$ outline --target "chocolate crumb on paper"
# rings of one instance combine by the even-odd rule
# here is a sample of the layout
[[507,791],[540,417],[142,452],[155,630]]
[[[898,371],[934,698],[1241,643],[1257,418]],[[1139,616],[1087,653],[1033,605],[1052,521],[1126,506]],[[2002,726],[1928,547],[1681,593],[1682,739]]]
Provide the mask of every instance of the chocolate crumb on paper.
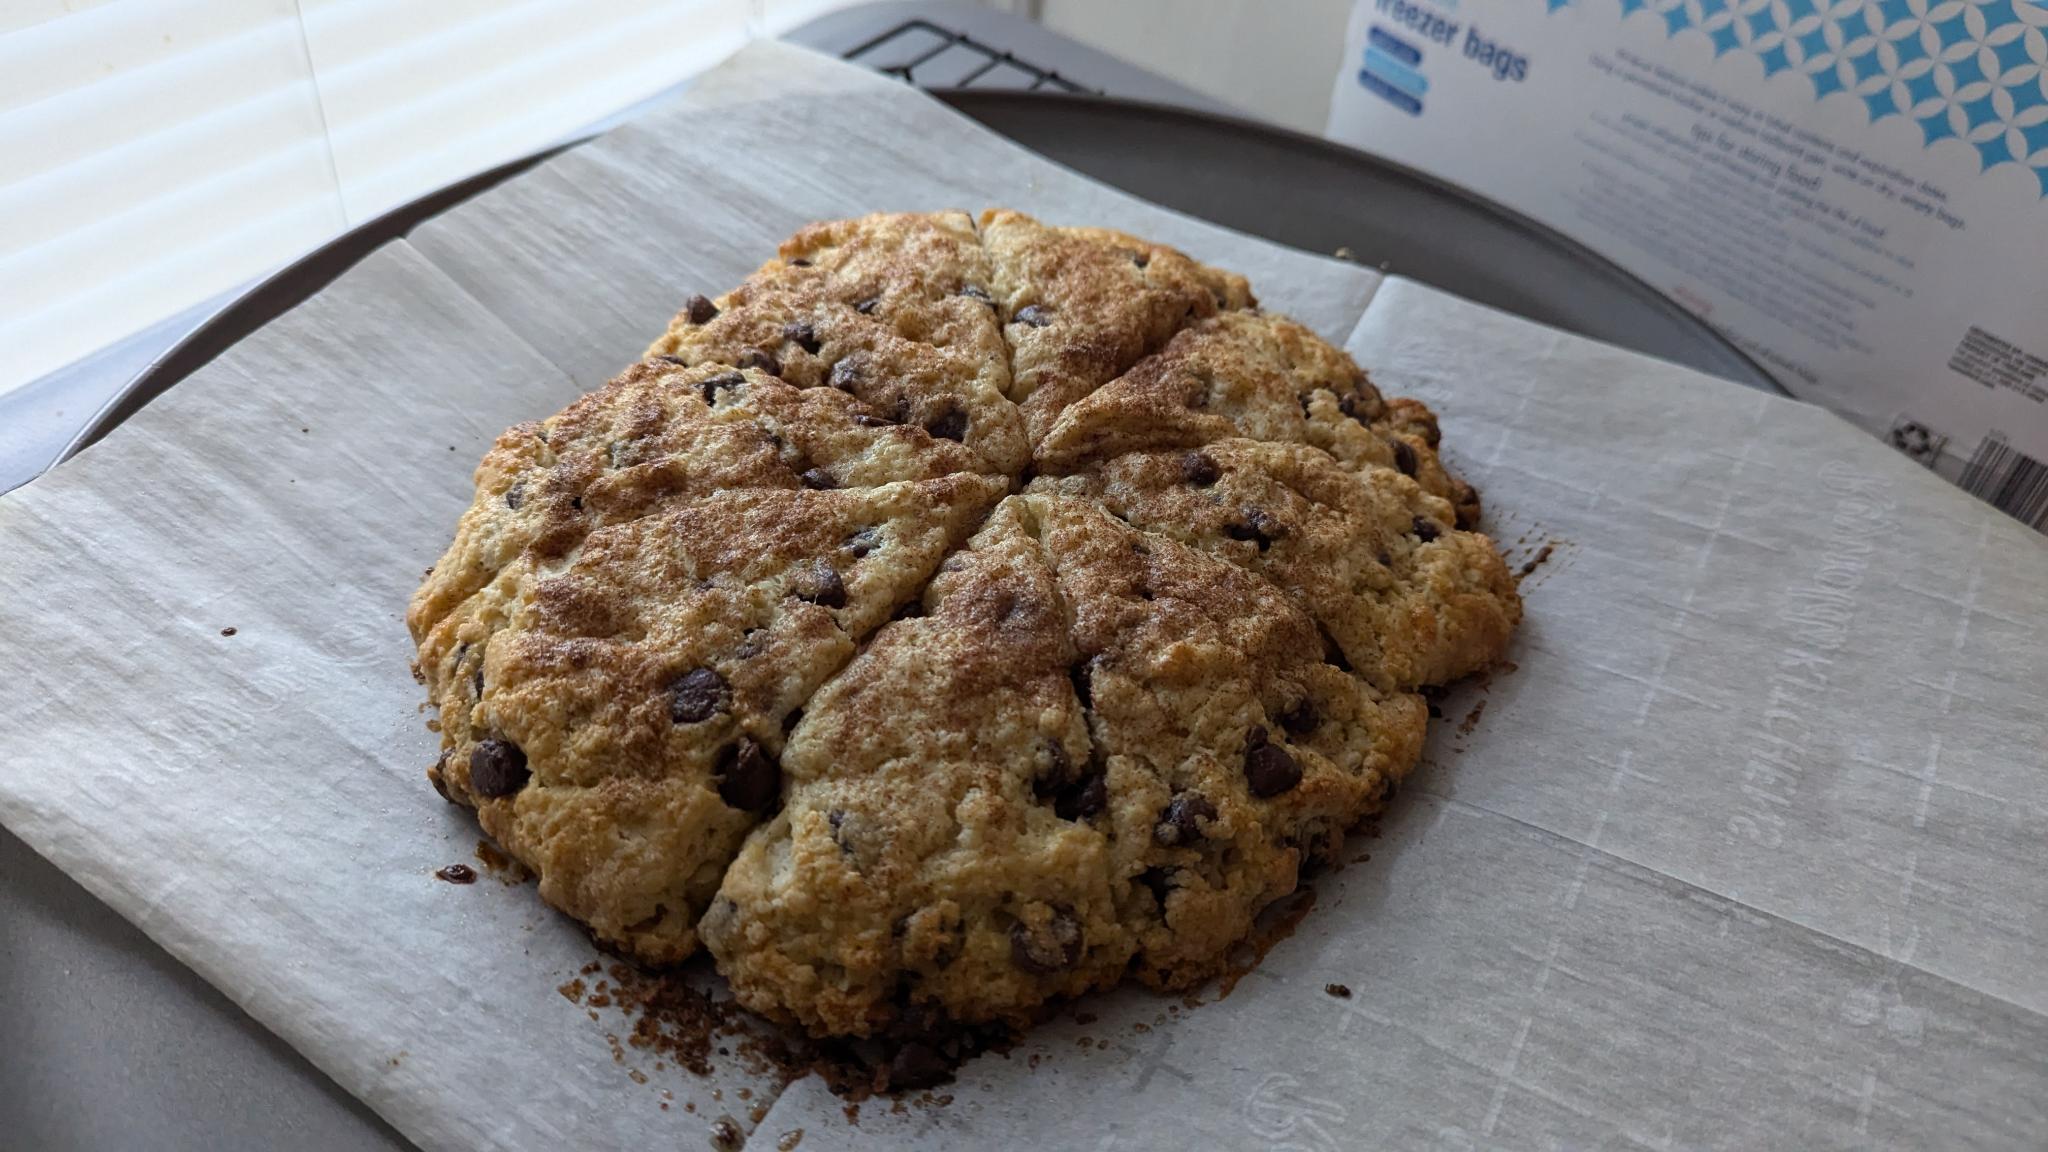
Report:
[[511,885],[521,884],[531,879],[533,874],[521,863],[507,854],[487,839],[479,839],[476,843],[474,855],[484,868],[504,883]]
[[1488,703],[1484,698],[1476,703],[1459,724],[1457,731],[1460,736],[1467,736],[1476,728]]

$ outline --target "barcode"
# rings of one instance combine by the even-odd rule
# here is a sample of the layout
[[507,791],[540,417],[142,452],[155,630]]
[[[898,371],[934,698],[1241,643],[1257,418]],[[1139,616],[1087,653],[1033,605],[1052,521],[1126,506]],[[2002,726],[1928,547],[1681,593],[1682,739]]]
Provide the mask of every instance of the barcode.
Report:
[[2048,465],[2011,447],[2001,435],[1993,432],[1981,441],[1958,482],[1963,488],[2012,516],[2038,529],[2048,527]]

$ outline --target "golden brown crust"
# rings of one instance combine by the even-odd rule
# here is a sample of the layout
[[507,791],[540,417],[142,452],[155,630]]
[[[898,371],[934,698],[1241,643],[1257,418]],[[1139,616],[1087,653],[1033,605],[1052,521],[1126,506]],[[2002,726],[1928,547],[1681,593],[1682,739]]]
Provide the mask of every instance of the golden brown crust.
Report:
[[[679,960],[695,949],[694,924],[740,838],[760,813],[721,802],[714,776],[743,737],[771,760],[781,745],[781,722],[905,599],[1009,486],[969,450],[910,427],[860,422],[861,403],[836,391],[801,391],[758,372],[649,361],[547,420],[508,430],[478,468],[478,498],[413,603],[408,620],[419,646],[418,666],[441,713],[444,753],[433,779],[449,798],[478,808],[484,828],[540,875],[543,897],[648,959]],[[478,794],[471,777],[471,760],[488,740],[515,749],[530,782],[509,799]],[[717,673],[715,717],[679,724],[672,717],[678,681],[700,667]]]
[[1349,358],[1291,321],[1257,313],[1245,281],[1131,236],[992,213],[875,216],[808,226],[733,293],[689,302],[644,362],[547,420],[509,429],[476,469],[477,498],[407,615],[444,739],[433,782],[539,876],[542,896],[641,959],[673,963],[705,942],[743,1003],[822,1034],[871,1034],[916,1018],[1024,1021],[1040,1003],[1123,978],[1180,988],[1214,975],[1261,909],[1294,888],[1304,861],[1328,854],[1419,758],[1427,711],[1416,690],[1485,667],[1501,655],[1521,611],[1503,561],[1474,524],[1478,497],[1441,466],[1435,416],[1415,401],[1383,399]]
[[1490,539],[1455,528],[1453,508],[1393,468],[1346,469],[1326,453],[1304,445],[1228,438],[1188,450],[1124,454],[1073,477],[1040,477],[1028,489],[1088,499],[1135,527],[1183,542],[1260,574],[1290,595],[1311,614],[1356,672],[1384,691],[1405,691],[1458,678],[1492,664],[1519,620],[1520,606],[1511,577]]
[[879,215],[810,226],[783,245],[781,258],[764,266],[739,287],[703,307],[686,306],[647,353],[697,364],[753,365],[800,388],[832,387],[855,395],[876,415],[918,426],[976,449],[996,472],[1015,473],[1030,453],[1021,417],[1005,397],[1010,384],[1009,359],[987,292],[993,271],[968,218],[959,212],[930,215]]
[[931,583],[924,617],[889,624],[859,658],[813,697],[783,757],[791,789],[784,817],[755,831],[730,869],[704,927],[705,939],[744,1004],[826,1033],[867,1033],[929,1006],[956,1020],[1023,1019],[1044,1000],[1114,983],[1132,964],[1148,982],[1179,988],[1210,976],[1264,905],[1292,890],[1307,855],[1327,852],[1417,757],[1426,711],[1418,697],[1385,697],[1321,660],[1314,624],[1260,577],[1114,520],[1085,499],[1013,497]]
[[[865,1033],[882,1026],[907,1002],[897,989],[914,984],[913,998],[963,1020],[1022,1014],[1050,995],[1078,992],[1123,965],[1107,851],[1098,831],[1057,814],[1052,796],[1074,766],[1091,761],[1085,717],[1069,676],[1074,660],[1066,616],[1023,500],[1012,498],[933,581],[924,598],[925,615],[888,624],[859,658],[813,698],[784,755],[791,790],[785,816],[750,837],[705,921],[705,938],[745,1004],[828,1033]],[[1039,971],[1016,966],[1014,926],[1056,908],[1071,918],[1089,941],[1071,964],[1047,962]]]
[[1477,492],[1443,468],[1436,451],[1439,438],[1435,416],[1420,402],[1403,398],[1385,400],[1352,360],[1292,320],[1264,314],[1229,312],[1182,329],[1161,352],[1072,405],[1036,444],[1035,463],[1042,472],[1064,473],[1131,452],[1195,446],[1230,437],[1312,445],[1351,467],[1368,470],[1392,468],[1414,478],[1430,493],[1451,501],[1459,527],[1474,528],[1481,516]]
[[1405,772],[1419,752],[1422,709],[1397,701],[1385,706],[1365,683],[1324,663],[1314,623],[1265,579],[1172,541],[1136,530],[1089,501],[1033,494],[1031,500],[1071,615],[1096,752],[1105,764],[1121,913],[1138,941],[1138,972],[1149,981],[1177,988],[1220,969],[1228,944],[1244,938],[1257,911],[1293,889],[1299,866],[1310,852],[1332,850],[1341,833],[1374,807],[1390,778]]
[[981,217],[982,237],[991,259],[995,290],[1011,352],[1011,396],[1021,408],[1033,443],[1049,430],[1065,407],[1117,376],[1160,347],[1181,327],[1225,309],[1249,308],[1254,301],[1243,278],[1202,266],[1175,250],[1102,229],[1050,227],[1013,211],[991,210]]

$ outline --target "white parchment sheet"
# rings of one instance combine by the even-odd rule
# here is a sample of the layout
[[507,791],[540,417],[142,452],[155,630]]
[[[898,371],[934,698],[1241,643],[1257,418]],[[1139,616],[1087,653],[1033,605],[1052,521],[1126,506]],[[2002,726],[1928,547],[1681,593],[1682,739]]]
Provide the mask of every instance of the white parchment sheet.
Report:
[[[762,1149],[802,1127],[802,1148],[1666,1148],[2039,1147],[2048,1120],[2048,767],[2040,716],[2048,685],[2048,544],[1828,415],[1147,207],[1020,152],[909,89],[785,46],[757,45],[655,116],[568,153],[384,249],[169,393],[82,457],[0,501],[0,818],[428,1149],[701,1148],[708,1119],[729,1113]],[[471,857],[477,830],[423,782],[435,745],[408,670],[403,604],[469,499],[469,470],[500,428],[548,413],[633,358],[686,294],[730,286],[804,220],[873,210],[999,204],[1147,233],[1252,276],[1263,300],[1348,343],[1384,388],[1439,407],[1451,460],[1484,489],[1492,529],[1521,561],[1553,545],[1525,586],[1529,616],[1507,671],[1448,698],[1428,758],[1357,862],[1318,882],[1319,906],[1228,998],[1192,1009],[1135,990],[1093,998],[1010,1053],[968,1064],[945,1105],[846,1114],[814,1079],[777,1091],[726,1060],[709,1080],[611,1055],[617,1015],[594,1021],[554,990],[594,954],[526,885],[437,883],[433,870]]]
[[1379,279],[1372,271],[1253,239],[1149,204],[1059,167],[894,81],[788,46],[764,41],[700,80],[676,106],[652,113],[420,227],[412,240],[582,387],[597,387],[659,335],[688,293],[718,295],[772,256],[775,244],[808,222],[867,211],[1012,208],[1040,215],[1050,222],[1115,227],[1196,252],[1226,253],[1254,284],[1264,304],[1292,315],[1335,342],[1348,335]]

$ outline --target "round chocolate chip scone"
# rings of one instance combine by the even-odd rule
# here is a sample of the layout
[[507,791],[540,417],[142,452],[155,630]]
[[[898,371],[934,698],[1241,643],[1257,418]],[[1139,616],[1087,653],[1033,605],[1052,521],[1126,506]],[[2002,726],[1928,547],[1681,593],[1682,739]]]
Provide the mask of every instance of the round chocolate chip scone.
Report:
[[1428,715],[1420,692],[1497,662],[1521,616],[1515,585],[1492,541],[1477,532],[1479,497],[1440,462],[1436,418],[1419,402],[1382,398],[1351,359],[1293,322],[1258,310],[1245,280],[1131,236],[994,212],[864,217],[809,226],[732,293],[691,297],[641,363],[551,418],[508,430],[476,470],[477,497],[409,610],[420,672],[440,713],[443,752],[429,779],[538,876],[544,899],[650,963],[680,962],[704,944],[744,1005],[826,1036],[899,1032],[908,1021],[1024,1022],[1047,1000],[1137,978],[1179,989],[1216,975],[1262,909],[1294,890],[1305,862],[1330,855],[1420,757]]

